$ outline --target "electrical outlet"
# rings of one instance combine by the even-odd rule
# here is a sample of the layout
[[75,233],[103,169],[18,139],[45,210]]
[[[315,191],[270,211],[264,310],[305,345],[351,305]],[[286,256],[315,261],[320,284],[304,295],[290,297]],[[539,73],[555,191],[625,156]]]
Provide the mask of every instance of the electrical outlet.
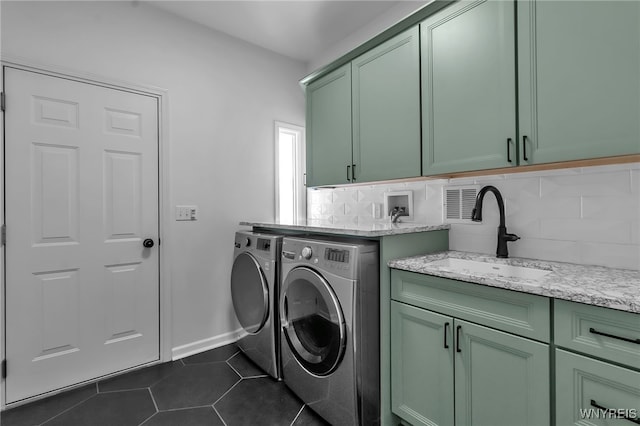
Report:
[[177,205],[175,214],[176,218],[176,221],[192,221],[197,220],[198,210],[197,206],[193,205]]

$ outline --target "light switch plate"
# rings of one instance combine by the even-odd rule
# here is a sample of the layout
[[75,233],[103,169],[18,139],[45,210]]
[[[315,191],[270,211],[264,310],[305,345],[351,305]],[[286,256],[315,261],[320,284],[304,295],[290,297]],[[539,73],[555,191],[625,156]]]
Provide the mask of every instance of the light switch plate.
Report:
[[195,205],[177,205],[175,215],[176,217],[176,221],[192,221],[197,220],[198,212],[198,207]]

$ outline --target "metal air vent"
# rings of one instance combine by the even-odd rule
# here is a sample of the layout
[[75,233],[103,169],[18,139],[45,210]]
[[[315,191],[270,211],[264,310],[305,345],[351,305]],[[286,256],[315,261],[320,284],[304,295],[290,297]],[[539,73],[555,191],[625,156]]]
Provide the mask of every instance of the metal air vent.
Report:
[[466,185],[462,186],[447,186],[443,187],[444,217],[444,221],[453,223],[457,222],[472,223],[471,220],[472,211],[474,207],[477,194],[479,190],[479,185]]

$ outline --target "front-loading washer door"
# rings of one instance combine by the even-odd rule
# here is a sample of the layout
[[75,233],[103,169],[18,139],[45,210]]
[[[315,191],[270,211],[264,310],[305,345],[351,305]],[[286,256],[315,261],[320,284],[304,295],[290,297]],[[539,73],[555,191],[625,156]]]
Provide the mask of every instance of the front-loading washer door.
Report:
[[244,330],[250,334],[256,334],[262,329],[267,321],[269,313],[269,289],[263,272],[257,260],[250,254],[245,252],[238,255],[234,261],[231,276],[231,289],[233,305],[238,319]]
[[281,289],[280,306],[280,314],[283,333],[293,355],[304,368],[311,373],[320,376],[328,375],[337,368],[344,354],[346,343],[346,337],[344,317],[339,303],[334,292],[326,280],[314,270],[304,267],[299,267],[291,270],[287,275]]

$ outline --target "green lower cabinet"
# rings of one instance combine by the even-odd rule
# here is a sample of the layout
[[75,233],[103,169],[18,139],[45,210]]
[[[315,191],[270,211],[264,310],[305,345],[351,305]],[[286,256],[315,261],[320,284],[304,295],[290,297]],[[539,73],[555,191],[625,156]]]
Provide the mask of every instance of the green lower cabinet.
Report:
[[550,404],[549,345],[463,321],[455,320],[456,349],[455,364],[455,422],[457,426],[465,425],[484,426],[534,426],[550,424]]
[[392,324],[391,328],[392,412],[411,425],[439,425],[534,426],[550,424],[550,403],[549,346],[545,344],[393,301],[391,309]]
[[580,425],[600,425],[607,426],[640,424],[640,372],[565,351],[556,348],[556,422],[557,426]]
[[[452,318],[408,305],[392,301],[391,306],[392,325],[391,336],[392,349],[391,358],[392,380],[391,394],[392,412],[413,425],[454,425],[454,368],[453,349],[450,335],[453,324]],[[447,325],[448,338],[445,346],[445,324]]]

